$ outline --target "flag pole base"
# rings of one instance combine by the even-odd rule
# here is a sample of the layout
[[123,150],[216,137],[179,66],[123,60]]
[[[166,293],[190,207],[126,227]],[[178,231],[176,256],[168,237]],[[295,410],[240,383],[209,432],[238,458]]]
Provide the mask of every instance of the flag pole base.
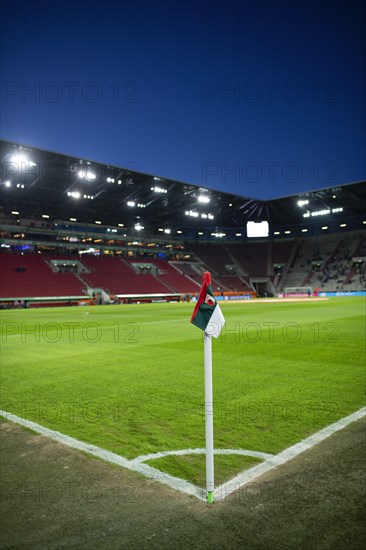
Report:
[[209,504],[213,504],[214,502],[214,496],[213,492],[208,492],[207,495],[207,503]]

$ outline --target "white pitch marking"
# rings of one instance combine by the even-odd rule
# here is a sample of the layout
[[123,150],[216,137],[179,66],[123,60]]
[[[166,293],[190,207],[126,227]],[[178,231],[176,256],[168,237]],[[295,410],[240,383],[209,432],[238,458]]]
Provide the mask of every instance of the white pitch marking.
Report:
[[333,434],[349,425],[351,423],[360,419],[366,415],[366,406],[353,413],[328,426],[296,444],[288,448],[264,462],[245,471],[226,483],[216,488],[214,492],[214,496],[215,500],[223,500],[230,494],[249,483],[264,473],[276,468],[294,458],[305,451],[313,447]]
[[[53,440],[100,458],[104,460],[121,466],[130,470],[136,471],[165,485],[180,492],[194,496],[201,501],[206,502],[206,493],[203,489],[180,478],[174,477],[141,462],[147,460],[174,454],[184,455],[191,451],[196,455],[201,449],[170,451],[141,456],[131,460],[96,446],[78,440],[7,412],[0,410],[0,415],[13,422],[28,428]],[[316,445],[333,434],[366,415],[366,406],[359,410],[327,427],[276,455],[272,455],[264,462],[247,470],[215,489],[214,496],[216,501],[224,500],[227,496],[239,489],[264,473],[276,468]],[[252,456],[265,455],[269,454],[243,450],[239,453],[234,450],[235,454],[246,454],[250,452]],[[215,454],[234,454],[230,449],[215,450]]]
[[66,445],[72,448],[80,450],[109,462],[137,472],[145,476],[153,479],[173,489],[195,497],[202,501],[206,500],[206,494],[203,489],[187,481],[170,475],[145,464],[138,463],[133,460],[129,460],[124,457],[91,444],[86,443],[56,431],[49,429],[31,421],[21,418],[5,411],[0,410],[0,415],[13,422],[30,429],[48,438]]
[[[161,458],[168,456],[180,456],[198,454],[205,454],[206,450],[205,448],[197,448],[193,449],[187,449],[181,450],[165,451],[143,455],[139,456],[131,461],[134,462],[142,463],[149,460],[153,460]],[[215,455],[238,455],[249,456],[259,458],[265,460],[273,457],[273,454],[247,450],[239,449],[215,449],[214,452]]]

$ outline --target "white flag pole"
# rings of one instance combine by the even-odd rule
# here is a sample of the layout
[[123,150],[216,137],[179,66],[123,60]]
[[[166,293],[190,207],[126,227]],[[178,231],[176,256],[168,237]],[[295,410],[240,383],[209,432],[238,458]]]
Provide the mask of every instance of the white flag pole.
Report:
[[213,434],[213,402],[212,379],[212,337],[205,332],[204,335],[204,362],[205,384],[205,423],[206,445],[206,478],[207,500],[209,504],[213,504],[214,498],[213,494],[214,488],[214,457]]

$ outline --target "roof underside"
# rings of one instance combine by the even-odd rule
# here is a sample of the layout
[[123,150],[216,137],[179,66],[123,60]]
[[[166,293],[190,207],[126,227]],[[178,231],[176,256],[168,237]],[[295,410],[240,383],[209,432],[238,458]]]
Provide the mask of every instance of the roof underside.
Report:
[[[247,221],[267,221],[274,227],[304,223],[304,214],[309,211],[310,222],[314,219],[311,212],[343,208],[342,215],[344,219],[364,216],[365,200],[365,181],[346,185],[334,185],[328,188],[273,200],[264,201],[203,188],[134,171],[129,168],[103,164],[1,140],[1,187],[2,192],[1,206],[3,215],[16,211],[23,218],[39,219],[44,215],[48,215],[50,220],[67,220],[73,218],[82,223],[95,223],[96,219],[104,225],[132,227],[139,224],[153,233],[159,228],[208,230],[215,231],[226,228],[239,229],[245,227]],[[198,202],[203,195],[210,202]],[[310,203],[299,206],[299,199]],[[185,212],[195,213],[193,217]]]

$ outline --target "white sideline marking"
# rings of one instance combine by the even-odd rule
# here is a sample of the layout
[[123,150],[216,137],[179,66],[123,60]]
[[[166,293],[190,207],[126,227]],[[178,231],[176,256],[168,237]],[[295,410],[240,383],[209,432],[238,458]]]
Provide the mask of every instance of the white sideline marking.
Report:
[[264,473],[276,468],[294,458],[300,454],[318,444],[322,441],[355,421],[360,419],[366,415],[366,406],[353,413],[328,426],[296,444],[288,448],[264,462],[245,471],[226,483],[216,488],[214,492],[214,496],[215,500],[224,500],[230,494],[249,483]]
[[21,418],[5,411],[0,410],[0,415],[13,422],[28,428],[55,441],[62,443],[72,448],[80,450],[109,462],[137,472],[145,476],[153,479],[178,491],[194,496],[200,500],[205,501],[206,497],[206,492],[201,488],[185,480],[170,475],[145,464],[138,463],[96,446],[81,441],[53,430],[49,429],[31,421]]
[[[204,502],[206,501],[206,491],[199,487],[185,480],[169,475],[142,462],[171,455],[204,454],[205,449],[192,449],[173,451],[169,451],[139,456],[135,459],[129,460],[119,455],[96,446],[78,440],[7,412],[0,410],[0,415],[9,420],[32,430],[55,441],[62,443],[72,448],[80,450],[109,462],[137,472],[180,492],[193,496]],[[245,471],[224,484],[216,488],[214,492],[215,501],[223,501],[226,497],[252,481],[264,473],[276,468],[316,445],[333,434],[366,415],[366,406],[354,413],[326,427],[307,438],[276,455],[254,451],[221,449],[214,450],[215,454],[239,454],[261,458],[267,458],[264,462]]]

